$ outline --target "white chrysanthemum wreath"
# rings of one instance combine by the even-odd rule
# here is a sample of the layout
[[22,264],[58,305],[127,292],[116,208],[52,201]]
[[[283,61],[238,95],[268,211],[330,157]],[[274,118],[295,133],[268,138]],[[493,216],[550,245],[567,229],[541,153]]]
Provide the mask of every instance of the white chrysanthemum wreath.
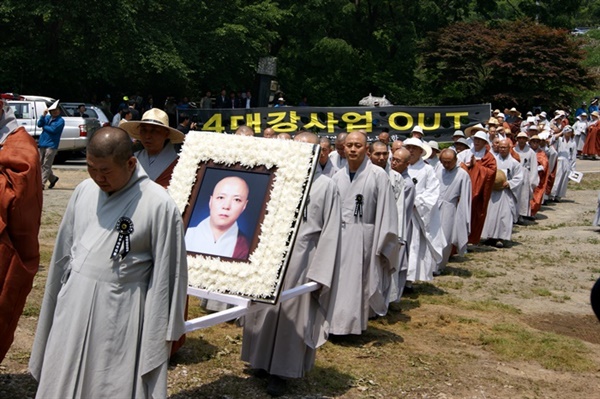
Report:
[[199,164],[208,161],[229,166],[239,163],[249,169],[258,166],[277,167],[269,200],[261,227],[261,232],[257,248],[249,255],[248,262],[239,262],[221,259],[215,256],[200,255],[188,256],[188,273],[189,285],[211,291],[224,292],[257,298],[268,298],[273,296],[278,285],[279,273],[291,244],[287,241],[294,229],[294,222],[297,216],[313,160],[314,146],[288,140],[277,140],[204,132],[191,131],[186,138],[179,161],[174,170],[168,190],[182,214],[186,210],[197,175]]

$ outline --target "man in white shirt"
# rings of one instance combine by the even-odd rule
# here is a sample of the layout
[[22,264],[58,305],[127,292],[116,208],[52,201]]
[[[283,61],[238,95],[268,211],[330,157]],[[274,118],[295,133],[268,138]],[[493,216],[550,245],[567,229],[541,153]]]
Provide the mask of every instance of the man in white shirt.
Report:
[[206,218],[196,226],[188,227],[185,238],[188,251],[211,255],[227,257],[237,259],[246,260],[249,253],[249,241],[238,227],[237,220],[246,208],[248,202],[249,188],[245,180],[236,176],[228,176],[219,181],[215,186],[209,201],[210,216]]

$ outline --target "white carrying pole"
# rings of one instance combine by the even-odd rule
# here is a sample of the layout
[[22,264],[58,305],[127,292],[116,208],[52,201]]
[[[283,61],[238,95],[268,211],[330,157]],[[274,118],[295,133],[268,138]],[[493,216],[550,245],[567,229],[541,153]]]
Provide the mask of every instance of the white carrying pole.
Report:
[[[272,306],[271,304],[256,302],[249,299],[237,296],[212,292],[202,289],[192,287],[188,287],[188,295],[194,296],[200,298],[220,301],[237,306],[231,308],[204,316],[186,321],[185,326],[186,333],[206,328],[241,317],[247,314]],[[310,282],[285,291],[281,293],[279,302],[283,302],[293,298],[319,289],[321,285],[315,282]]]

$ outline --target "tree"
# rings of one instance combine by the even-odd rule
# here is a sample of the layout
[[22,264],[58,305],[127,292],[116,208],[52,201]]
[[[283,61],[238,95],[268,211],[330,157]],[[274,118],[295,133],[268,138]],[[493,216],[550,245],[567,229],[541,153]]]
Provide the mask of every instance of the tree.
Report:
[[556,107],[568,107],[579,92],[593,83],[593,78],[581,64],[583,54],[579,47],[580,42],[569,35],[568,31],[550,28],[529,20],[520,20],[515,22],[503,22],[499,28],[492,31],[484,23],[456,24],[430,35],[423,48],[425,73],[428,79],[430,90],[438,94],[436,99],[438,103],[454,103],[494,101],[503,106],[515,106],[525,110],[540,104],[549,109]]

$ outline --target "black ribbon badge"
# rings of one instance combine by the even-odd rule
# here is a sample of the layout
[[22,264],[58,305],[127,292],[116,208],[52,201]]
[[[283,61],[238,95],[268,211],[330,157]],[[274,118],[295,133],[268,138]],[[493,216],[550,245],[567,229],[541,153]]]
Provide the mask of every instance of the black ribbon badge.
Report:
[[355,207],[354,216],[360,216],[362,219],[363,213],[363,197],[361,194],[357,194],[355,198]]
[[303,221],[305,222],[307,221],[308,213],[308,206],[310,202],[310,196],[307,196],[306,202],[305,205],[303,212]]
[[115,227],[119,233],[115,246],[112,252],[111,259],[114,259],[119,253],[121,251],[121,247],[125,246],[121,255],[121,259],[124,259],[130,250],[130,234],[133,233],[134,229],[133,221],[127,217],[121,217],[117,222]]

